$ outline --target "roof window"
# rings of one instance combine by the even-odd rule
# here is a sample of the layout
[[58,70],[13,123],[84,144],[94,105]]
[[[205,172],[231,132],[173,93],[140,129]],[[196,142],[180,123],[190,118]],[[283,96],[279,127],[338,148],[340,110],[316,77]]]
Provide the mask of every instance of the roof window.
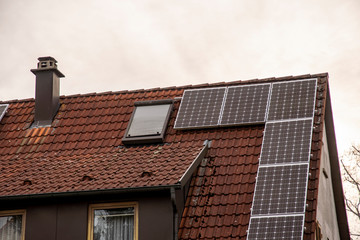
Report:
[[124,138],[122,140],[124,144],[152,143],[161,142],[163,141],[165,132],[172,108],[173,102],[172,100],[159,100],[155,101],[151,101],[135,102],[135,108],[132,115],[126,130]]

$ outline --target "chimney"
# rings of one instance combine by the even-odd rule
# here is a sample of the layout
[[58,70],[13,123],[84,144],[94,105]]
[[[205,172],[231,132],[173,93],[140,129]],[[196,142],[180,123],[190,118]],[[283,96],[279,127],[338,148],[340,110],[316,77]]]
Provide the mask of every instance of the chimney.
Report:
[[60,94],[59,87],[60,84],[59,79],[65,76],[57,69],[57,62],[54,58],[50,57],[40,57],[37,65],[37,69],[31,69],[31,72],[36,75],[36,81],[35,104],[35,118],[32,127],[41,127],[50,126],[60,106],[59,99]]

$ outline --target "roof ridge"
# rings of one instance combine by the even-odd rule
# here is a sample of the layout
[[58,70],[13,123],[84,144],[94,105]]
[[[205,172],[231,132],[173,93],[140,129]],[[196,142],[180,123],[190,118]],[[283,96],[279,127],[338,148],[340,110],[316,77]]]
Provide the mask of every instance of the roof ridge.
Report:
[[315,77],[327,77],[329,73],[325,72],[324,73],[312,74],[295,75],[295,76],[291,75],[279,77],[261,78],[250,79],[244,80],[238,80],[226,81],[210,83],[201,83],[193,85],[192,84],[188,85],[174,86],[163,87],[159,87],[144,89],[124,90],[114,91],[98,92],[100,93],[95,92],[82,94],[66,95],[59,96],[62,98],[91,96],[112,95],[112,94],[135,93],[142,92],[159,91],[179,89],[197,88],[214,87],[225,85],[246,84],[250,82],[258,82],[281,81],[300,79],[310,78]]

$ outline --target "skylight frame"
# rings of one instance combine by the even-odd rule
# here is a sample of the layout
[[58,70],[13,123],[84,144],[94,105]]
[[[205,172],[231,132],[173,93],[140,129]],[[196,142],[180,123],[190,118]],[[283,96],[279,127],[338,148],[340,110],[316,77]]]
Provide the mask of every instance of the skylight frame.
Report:
[[[174,101],[170,99],[167,99],[163,100],[159,100],[143,101],[135,102],[134,105],[134,109],[132,113],[131,117],[129,121],[123,138],[122,141],[125,144],[142,144],[155,143],[159,143],[163,142],[165,137],[165,133],[167,128],[171,113],[173,109],[173,105]],[[153,134],[130,136],[129,135],[130,130],[136,114],[136,108],[138,107],[149,106],[154,106],[156,105],[169,105],[169,107],[164,120],[162,129],[160,133],[158,134]]]

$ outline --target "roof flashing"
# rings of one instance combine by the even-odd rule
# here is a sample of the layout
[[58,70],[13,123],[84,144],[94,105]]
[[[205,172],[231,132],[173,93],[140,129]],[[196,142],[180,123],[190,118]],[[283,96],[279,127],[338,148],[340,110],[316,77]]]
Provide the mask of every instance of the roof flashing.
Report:
[[9,106],[9,104],[0,104],[0,122],[6,113]]
[[179,182],[183,187],[190,179],[194,172],[200,164],[201,162],[204,158],[207,153],[208,150],[211,146],[211,141],[209,140],[205,140],[203,144],[203,147],[199,154],[198,154],[194,160],[189,166],[185,172],[179,180]]

